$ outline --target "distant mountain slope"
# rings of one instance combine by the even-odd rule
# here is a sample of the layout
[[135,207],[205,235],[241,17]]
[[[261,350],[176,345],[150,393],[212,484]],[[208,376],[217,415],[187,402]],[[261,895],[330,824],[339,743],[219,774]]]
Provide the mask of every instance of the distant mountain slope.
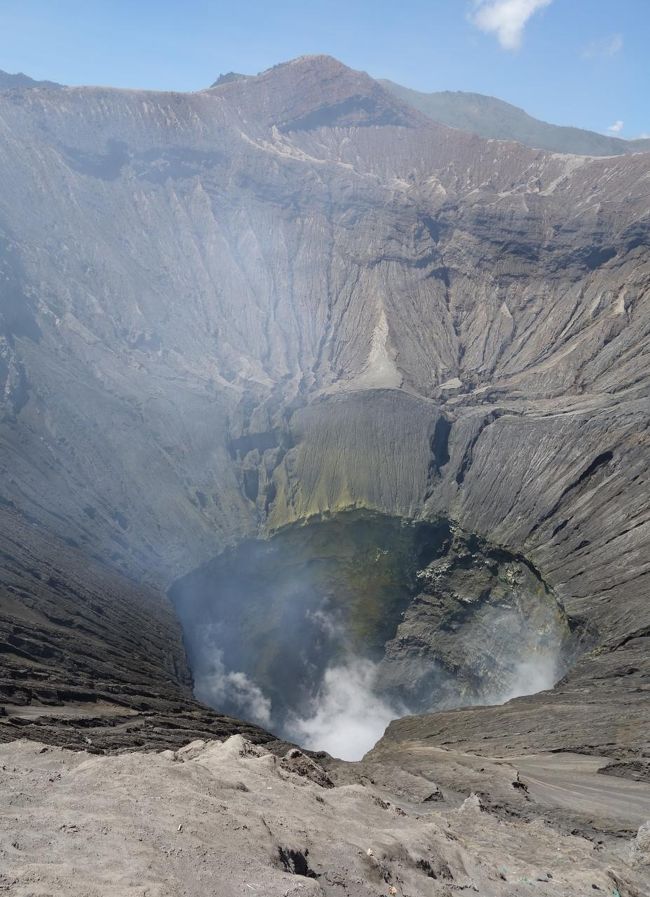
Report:
[[650,139],[627,140],[573,127],[557,126],[535,119],[523,110],[499,99],[485,95],[458,91],[446,91],[430,93],[419,92],[383,79],[382,84],[396,96],[437,122],[488,138],[514,140],[528,146],[557,152],[596,156],[619,155],[629,153],[650,151]]
[[11,74],[4,71],[0,70],[0,91],[18,88],[34,88],[36,87],[53,89],[62,87],[63,85],[50,81],[37,81],[22,73]]

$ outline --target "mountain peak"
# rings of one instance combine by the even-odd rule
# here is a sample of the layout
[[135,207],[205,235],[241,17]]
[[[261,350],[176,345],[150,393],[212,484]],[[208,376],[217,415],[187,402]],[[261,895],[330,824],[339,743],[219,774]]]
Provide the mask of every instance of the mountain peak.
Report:
[[389,125],[411,126],[422,121],[421,115],[387,90],[366,73],[349,68],[338,60],[328,55],[306,55],[274,66],[255,76],[238,76],[233,73],[220,77],[213,87],[218,87],[233,97],[237,97],[250,115],[265,119],[285,131],[314,129],[319,127]]
[[232,71],[227,73],[221,73],[215,82],[211,86],[211,88],[219,87],[224,84],[231,83],[237,81],[245,80],[250,76]]

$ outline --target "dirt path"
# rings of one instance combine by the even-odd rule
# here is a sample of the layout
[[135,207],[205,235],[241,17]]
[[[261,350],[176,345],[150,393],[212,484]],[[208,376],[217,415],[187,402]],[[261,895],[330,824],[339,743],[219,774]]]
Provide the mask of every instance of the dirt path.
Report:
[[554,754],[520,757],[509,761],[519,772],[521,780],[528,788],[531,796],[542,805],[552,807],[563,807],[573,811],[602,818],[609,818],[634,830],[650,818],[650,784],[600,774],[597,770],[607,765],[607,760],[571,754]]

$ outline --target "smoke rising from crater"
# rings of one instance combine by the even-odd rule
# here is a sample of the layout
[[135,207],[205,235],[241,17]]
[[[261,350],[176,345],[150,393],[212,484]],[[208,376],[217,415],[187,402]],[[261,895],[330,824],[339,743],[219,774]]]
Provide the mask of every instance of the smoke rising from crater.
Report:
[[[210,705],[250,720],[311,750],[323,750],[340,759],[358,760],[377,743],[392,720],[403,716],[435,709],[446,710],[464,706],[495,705],[551,688],[564,670],[559,648],[555,651],[539,651],[523,661],[501,655],[502,671],[498,688],[469,692],[461,680],[457,680],[435,663],[420,662],[419,671],[428,673],[428,681],[434,683],[424,703],[421,698],[410,702],[390,696],[382,686],[382,664],[363,657],[353,657],[348,650],[340,661],[328,665],[312,685],[313,694],[301,706],[286,713],[277,710],[263,683],[258,683],[242,670],[226,669],[220,640],[233,637],[220,626],[206,628],[202,638],[203,649],[196,675],[196,696]],[[341,646],[346,640],[340,622],[322,610],[312,612],[303,610],[305,633],[315,620],[324,632]],[[507,627],[507,621],[502,614],[500,623]],[[534,642],[535,634],[529,633],[529,642]],[[300,634],[295,650],[300,651]],[[294,619],[301,613],[295,608]]]
[[378,665],[366,659],[357,659],[327,669],[317,696],[313,702],[310,714],[302,718],[295,717],[288,722],[288,731],[297,742],[312,750],[324,750],[336,757],[347,760],[359,760],[379,739],[390,721],[409,712],[406,707],[393,705],[375,692]]
[[231,705],[238,708],[240,715],[251,721],[267,728],[272,726],[272,704],[261,688],[244,672],[226,669],[223,660],[223,651],[213,643],[207,650],[204,667],[196,677],[195,694],[198,699],[215,708]]
[[534,656],[529,659],[518,664],[510,677],[509,685],[494,695],[488,695],[482,703],[489,704],[503,704],[517,697],[534,694],[552,688],[564,672],[562,660],[558,652],[553,654]]
[[570,637],[566,619],[555,598],[524,563],[480,545],[474,536],[451,546],[446,530],[426,529],[417,540],[409,529],[393,521],[352,517],[288,530],[269,541],[245,543],[178,584],[171,592],[182,622],[198,698],[226,714],[252,721],[288,740],[348,760],[359,759],[377,742],[392,719],[407,715],[474,705],[496,704],[552,687],[565,671]]

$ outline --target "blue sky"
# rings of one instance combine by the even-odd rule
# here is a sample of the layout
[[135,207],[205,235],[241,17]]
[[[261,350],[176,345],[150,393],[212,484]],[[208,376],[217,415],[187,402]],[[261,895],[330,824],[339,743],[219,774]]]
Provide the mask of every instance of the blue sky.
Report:
[[465,89],[500,97],[545,120],[631,137],[650,133],[650,0],[404,0],[388,3],[375,0],[333,0],[329,2],[233,0],[0,0],[0,68],[73,84],[109,84],[123,87],[192,90],[209,85],[220,73],[234,70],[254,74],[276,63],[307,53],[329,53],[351,66],[420,90]]

